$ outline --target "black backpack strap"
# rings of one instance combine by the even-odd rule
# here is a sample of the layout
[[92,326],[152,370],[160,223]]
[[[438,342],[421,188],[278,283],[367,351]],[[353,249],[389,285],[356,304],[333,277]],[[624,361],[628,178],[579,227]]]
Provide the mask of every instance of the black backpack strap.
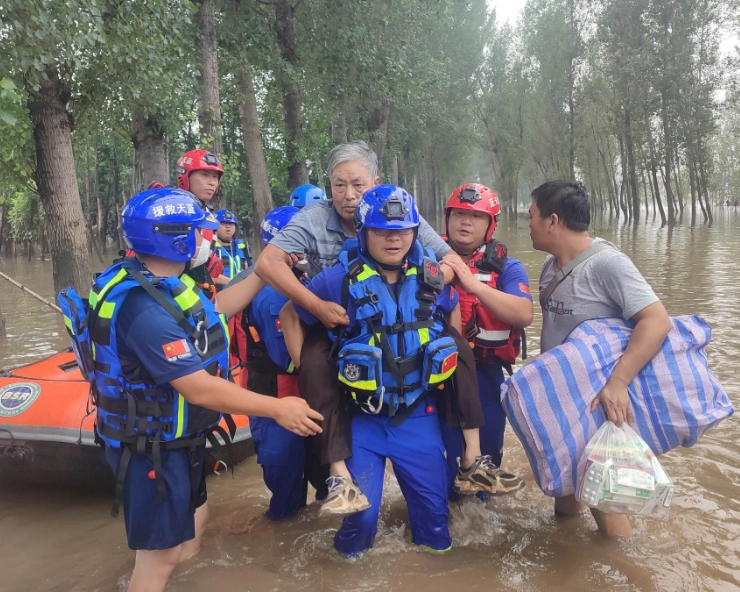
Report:
[[[373,335],[380,335],[380,347],[382,352],[398,386],[398,388],[403,393],[404,382],[403,375],[390,347],[385,331],[381,328],[379,331],[372,321],[368,321],[368,325]],[[393,405],[389,405],[389,413],[392,418],[395,414],[395,409]]]
[[[351,282],[357,275],[362,267],[358,259],[355,259],[350,265],[348,270],[343,279],[341,290],[341,305],[347,313],[349,301],[349,287]],[[330,350],[327,360],[332,362],[336,359],[336,355],[346,332],[348,326],[342,325],[334,329],[335,339]]]
[[425,396],[420,395],[413,403],[401,411],[395,414],[393,418],[390,422],[390,426],[396,427],[402,424],[421,403],[426,400]]

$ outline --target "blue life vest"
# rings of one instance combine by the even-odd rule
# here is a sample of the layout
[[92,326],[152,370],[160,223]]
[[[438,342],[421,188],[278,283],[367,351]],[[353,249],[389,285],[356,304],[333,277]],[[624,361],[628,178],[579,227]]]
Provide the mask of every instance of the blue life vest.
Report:
[[354,313],[347,328],[333,335],[337,348],[338,379],[364,411],[377,414],[385,403],[390,415],[395,415],[397,411],[410,408],[423,395],[449,378],[457,366],[457,348],[453,339],[442,335],[445,325],[441,314],[436,311],[436,297],[443,287],[443,275],[432,251],[425,257],[421,243],[415,242],[409,253],[406,266],[402,271],[394,294],[383,276],[378,273],[376,263],[351,247],[343,249],[338,258],[346,270],[342,299],[346,310],[350,297],[354,304]]
[[214,244],[214,253],[223,261],[224,267],[223,274],[230,278],[234,277],[247,266],[251,266],[250,252],[248,247],[240,238],[225,246],[216,240]]
[[97,408],[96,428],[98,435],[107,445],[118,448],[125,444],[135,445],[140,452],[160,442],[183,444],[190,440],[203,440],[217,426],[221,418],[220,412],[191,404],[169,384],[152,384],[145,381],[133,381],[124,377],[118,352],[116,336],[116,320],[122,304],[131,289],[142,286],[135,278],[135,274],[147,282],[174,308],[181,313],[179,324],[188,333],[190,346],[200,355],[205,370],[212,375],[227,378],[229,367],[228,347],[229,337],[225,318],[214,310],[212,303],[203,295],[189,276],[161,278],[137,271],[132,265],[124,262],[115,264],[97,278],[90,293],[89,309],[98,313],[91,315],[89,328],[94,364],[92,378]]
[[279,314],[288,299],[270,286],[266,286],[260,290],[246,309],[242,317],[242,326],[248,334],[247,362],[250,370],[255,369],[259,370],[260,358],[268,357],[269,361],[275,364],[279,369],[279,373],[293,373],[295,368],[286,347],[282,326],[279,319]]
[[247,343],[246,366],[248,370],[247,389],[269,396],[278,396],[278,376],[292,374],[296,371],[287,349],[279,317],[280,311],[288,299],[270,286],[265,286],[254,298],[242,314],[242,327],[245,331]]
[[[123,449],[117,477],[112,515],[117,517],[128,463],[133,453],[152,453],[157,489],[161,499],[165,498],[166,488],[162,472],[161,448],[191,448],[203,444],[207,438],[215,448],[220,445],[211,432],[218,432],[230,450],[230,440],[225,430],[218,425],[223,414],[190,403],[169,384],[156,384],[124,375],[117,345],[116,322],[122,305],[131,289],[140,287],[146,290],[178,323],[188,336],[189,345],[200,355],[204,369],[212,375],[227,378],[229,369],[229,336],[225,318],[216,312],[212,304],[197,287],[194,280],[188,276],[160,278],[138,269],[134,261],[122,261],[114,264],[96,278],[87,302],[70,287],[61,291],[58,298],[80,370],[91,385],[92,398],[97,410],[96,439],[110,447]],[[225,420],[233,438],[236,427],[231,417],[227,415]],[[177,345],[172,343],[176,355]]]

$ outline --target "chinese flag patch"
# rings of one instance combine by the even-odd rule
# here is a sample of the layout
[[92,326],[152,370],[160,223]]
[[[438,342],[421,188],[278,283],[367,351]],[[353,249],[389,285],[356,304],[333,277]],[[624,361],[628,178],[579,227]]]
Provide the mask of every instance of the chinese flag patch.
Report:
[[445,374],[457,366],[457,359],[458,353],[454,352],[448,356],[443,360],[442,366],[440,374]]
[[524,293],[531,294],[529,286],[524,283],[519,283],[519,290]]
[[168,361],[174,361],[178,359],[190,357],[192,355],[188,341],[185,339],[174,341],[162,346],[165,355]]

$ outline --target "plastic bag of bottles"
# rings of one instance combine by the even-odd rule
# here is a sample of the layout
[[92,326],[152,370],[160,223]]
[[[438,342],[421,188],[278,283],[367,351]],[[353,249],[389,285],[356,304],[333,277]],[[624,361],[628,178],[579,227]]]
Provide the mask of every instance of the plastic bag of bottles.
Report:
[[587,505],[605,512],[642,515],[666,512],[670,506],[674,491],[674,486],[655,455],[642,438],[626,423],[619,427],[607,420],[597,431],[587,445],[578,465],[576,498]]

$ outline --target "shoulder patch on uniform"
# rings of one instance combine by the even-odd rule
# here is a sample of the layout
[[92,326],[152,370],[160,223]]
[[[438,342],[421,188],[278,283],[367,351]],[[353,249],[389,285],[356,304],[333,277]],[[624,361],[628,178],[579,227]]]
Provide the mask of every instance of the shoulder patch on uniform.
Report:
[[435,292],[440,293],[444,285],[444,274],[443,274],[439,263],[429,258],[424,258],[423,263],[423,281],[426,285],[435,290]]
[[192,357],[193,354],[191,350],[189,342],[185,339],[181,339],[169,343],[162,346],[165,356],[169,362],[174,362],[180,359],[186,359]]
[[519,285],[519,290],[524,293],[531,294],[530,289],[530,287],[526,284],[522,282],[520,282]]

